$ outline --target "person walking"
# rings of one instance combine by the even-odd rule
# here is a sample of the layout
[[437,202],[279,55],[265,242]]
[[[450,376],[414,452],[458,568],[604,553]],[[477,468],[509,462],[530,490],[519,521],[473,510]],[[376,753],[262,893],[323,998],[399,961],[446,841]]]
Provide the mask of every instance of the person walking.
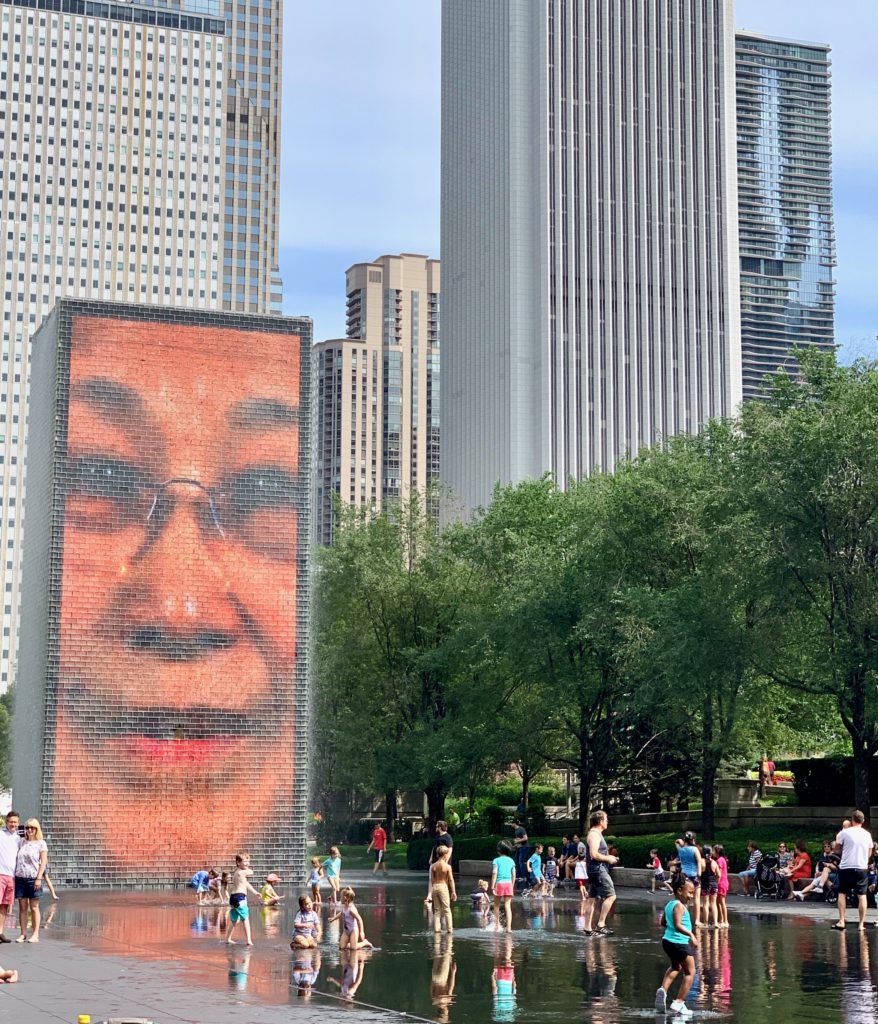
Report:
[[[38,819],[32,818],[25,823],[25,837],[19,846],[16,860],[15,875],[16,896],[19,901],[19,917],[21,933],[16,942],[39,943],[41,917],[39,901],[43,893],[43,882],[48,856],[47,846]],[[31,937],[27,938],[28,917],[29,913],[31,921]]]
[[20,816],[17,811],[10,810],[6,816],[5,825],[0,831],[0,943],[9,943],[13,941],[4,934],[3,927],[15,901],[15,875],[18,850],[22,841],[19,831]]
[[661,985],[656,991],[655,1008],[660,1013],[667,1012],[667,994],[674,980],[682,973],[683,979],[676,998],[670,1005],[670,1013],[682,1017],[692,1016],[692,1012],[684,1003],[696,976],[693,948],[698,946],[698,939],[693,929],[688,907],[695,894],[695,887],[691,880],[682,873],[675,880],[675,898],[669,901],[663,913],[664,932],[662,940],[662,946],[670,961]]
[[865,930],[867,902],[868,872],[869,859],[873,845],[872,835],[863,827],[865,819],[864,813],[856,809],[851,816],[851,824],[849,828],[843,828],[836,836],[836,846],[841,856],[838,873],[838,904],[839,920],[832,927],[837,930],[844,930],[848,898],[858,901],[859,931]]
[[387,842],[387,834],[381,822],[378,822],[373,830],[370,843],[367,849],[367,853],[374,850],[375,858],[374,856],[373,874],[377,873],[380,868],[386,874],[387,871],[385,859]]
[[527,884],[528,880],[528,871],[527,864],[531,852],[528,840],[529,838],[526,829],[521,821],[516,819],[513,822],[514,833],[513,833],[516,855],[517,878]]
[[609,854],[608,847],[603,834],[608,826],[608,818],[606,812],[599,810],[592,813],[590,817],[590,827],[585,840],[589,900],[585,914],[585,934],[591,933],[595,904],[601,900],[601,906],[594,934],[601,935],[609,935],[613,932],[606,926],[608,915],[616,899],[615,887],[608,868],[618,863],[618,857]]

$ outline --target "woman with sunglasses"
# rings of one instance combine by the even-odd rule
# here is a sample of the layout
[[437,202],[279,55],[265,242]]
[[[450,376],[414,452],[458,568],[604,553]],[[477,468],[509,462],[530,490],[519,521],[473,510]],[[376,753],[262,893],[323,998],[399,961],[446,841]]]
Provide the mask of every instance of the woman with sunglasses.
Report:
[[[47,847],[38,819],[32,818],[25,822],[25,837],[18,850],[15,880],[16,896],[19,900],[20,929],[21,933],[16,942],[38,943],[41,918],[39,903],[43,890],[42,886],[47,864]],[[32,930],[31,937],[27,939],[28,912],[31,916]]]

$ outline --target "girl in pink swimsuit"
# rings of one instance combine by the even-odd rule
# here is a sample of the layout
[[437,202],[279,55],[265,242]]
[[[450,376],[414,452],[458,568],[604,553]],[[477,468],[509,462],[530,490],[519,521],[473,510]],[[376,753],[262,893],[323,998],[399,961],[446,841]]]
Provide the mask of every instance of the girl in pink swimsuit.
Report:
[[345,887],[341,892],[341,908],[330,918],[330,922],[342,917],[342,934],[339,941],[339,948],[344,949],[358,949],[372,947],[372,943],[365,937],[365,931],[362,918],[354,903],[355,891],[350,887]]

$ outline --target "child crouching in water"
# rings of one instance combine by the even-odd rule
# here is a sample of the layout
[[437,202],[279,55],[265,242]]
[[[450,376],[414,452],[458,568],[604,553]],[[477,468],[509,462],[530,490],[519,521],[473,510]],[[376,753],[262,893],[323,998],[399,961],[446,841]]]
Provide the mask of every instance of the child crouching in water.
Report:
[[470,894],[473,912],[483,915],[490,915],[490,910],[491,902],[489,894],[489,885],[486,879],[479,879],[477,885],[477,889]]
[[294,919],[294,935],[290,944],[292,948],[315,948],[321,940],[322,930],[320,917],[313,908],[312,900],[306,895],[301,895],[298,900],[299,910]]
[[329,919],[330,923],[341,917],[343,929],[339,942],[340,949],[352,949],[371,948],[372,944],[366,937],[362,918],[354,903],[356,892],[349,886],[341,890],[341,908]]
[[278,894],[272,885],[280,880],[278,875],[272,872],[266,876],[265,882],[260,891],[261,902],[264,907],[276,907],[283,898]]

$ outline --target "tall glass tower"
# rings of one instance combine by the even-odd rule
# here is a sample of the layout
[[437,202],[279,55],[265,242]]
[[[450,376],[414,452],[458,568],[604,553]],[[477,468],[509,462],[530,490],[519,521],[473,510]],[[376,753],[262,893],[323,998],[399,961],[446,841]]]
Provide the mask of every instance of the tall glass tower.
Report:
[[736,34],[739,224],[741,263],[742,372],[744,398],[758,396],[765,376],[792,364],[791,349],[812,344],[830,351],[834,343],[834,281],[835,247],[832,196],[829,46],[771,38],[750,33]]

